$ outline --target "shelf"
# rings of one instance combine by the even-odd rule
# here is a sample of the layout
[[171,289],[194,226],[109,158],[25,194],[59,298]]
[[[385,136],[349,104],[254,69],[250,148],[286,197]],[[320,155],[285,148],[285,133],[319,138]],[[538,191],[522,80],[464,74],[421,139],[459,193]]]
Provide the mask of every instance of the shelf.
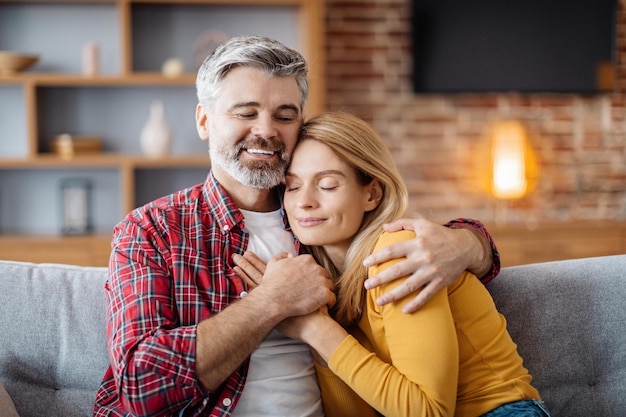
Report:
[[[18,3],[45,4],[57,4],[61,3],[76,4],[114,4],[120,0],[0,0],[0,4],[5,3]],[[121,0],[123,1],[129,1],[127,0]],[[132,0],[130,1],[136,1]]]
[[114,75],[105,75],[89,76],[78,74],[46,73],[28,73],[20,74],[0,75],[0,84],[6,84],[13,85],[18,84],[31,85],[37,87],[69,87],[92,86],[170,86],[193,85],[195,82],[195,74],[184,74],[174,77],[166,77],[158,72],[142,72],[122,76]]
[[28,158],[0,158],[0,170],[18,169],[49,169],[62,168],[62,169],[79,167],[106,168],[132,167],[141,168],[162,168],[185,167],[203,167],[208,169],[210,165],[210,161],[207,150],[207,155],[175,155],[159,158],[151,158],[140,155],[103,154],[91,155],[82,155],[76,156],[70,159],[65,159],[56,155],[48,154],[40,154],[34,157]]
[[111,234],[95,235],[61,236],[62,235],[42,236],[7,235],[0,235],[0,259],[39,263],[61,263],[85,266],[107,266],[110,253]]

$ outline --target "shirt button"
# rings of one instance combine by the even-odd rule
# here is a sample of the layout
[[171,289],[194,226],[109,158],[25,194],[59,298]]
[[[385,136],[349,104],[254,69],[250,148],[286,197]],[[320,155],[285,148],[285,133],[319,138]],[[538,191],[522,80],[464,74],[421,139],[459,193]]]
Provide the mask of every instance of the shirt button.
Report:
[[232,400],[229,398],[224,398],[222,402],[224,406],[228,407],[229,406],[232,404]]
[[243,291],[240,293],[240,297],[243,298],[247,296],[248,294],[248,292],[247,291]]
[[228,225],[224,225],[223,228],[222,228],[224,232],[227,232],[229,230],[229,226]]

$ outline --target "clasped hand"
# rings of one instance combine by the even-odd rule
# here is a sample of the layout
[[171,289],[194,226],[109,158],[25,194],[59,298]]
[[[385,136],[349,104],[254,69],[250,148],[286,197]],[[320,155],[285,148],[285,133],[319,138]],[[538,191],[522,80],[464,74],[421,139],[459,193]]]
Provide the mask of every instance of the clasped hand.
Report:
[[257,290],[264,291],[269,300],[275,302],[288,311],[286,316],[300,316],[313,312],[326,305],[332,306],[336,299],[333,290],[333,285],[325,269],[316,263],[312,256],[308,255],[295,256],[285,253],[281,253],[270,260],[267,264],[250,251],[242,255],[233,255],[234,270],[246,283],[250,291]]
[[[335,301],[332,284],[325,270],[314,262],[313,258],[309,255],[301,255],[297,257],[286,253],[282,253],[274,257],[266,264],[252,252],[245,252],[244,255],[233,255],[233,261],[235,265],[234,270],[246,283],[250,291],[274,281],[277,276],[296,278],[298,282],[294,284],[284,284],[297,286],[298,291],[290,291],[290,297],[298,297],[313,298],[315,293],[320,292],[325,295],[329,290],[333,295],[322,302],[323,297],[317,298],[318,302],[310,302],[311,306],[316,305],[316,307],[299,314],[294,314],[280,323],[276,328],[288,337],[307,342],[307,326],[314,326],[316,320],[329,318],[328,307],[333,305]],[[311,283],[318,281],[319,277],[313,278],[307,274],[306,270],[317,271],[308,262],[313,263],[324,271],[325,278],[319,285],[322,291],[311,288]],[[297,300],[291,299],[284,302],[295,304]],[[299,259],[298,263],[293,261]]]

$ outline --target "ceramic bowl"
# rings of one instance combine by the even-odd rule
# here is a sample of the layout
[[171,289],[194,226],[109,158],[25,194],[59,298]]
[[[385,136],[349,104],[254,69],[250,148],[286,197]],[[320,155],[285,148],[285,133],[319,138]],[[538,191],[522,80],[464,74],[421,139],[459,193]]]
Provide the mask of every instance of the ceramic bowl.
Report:
[[7,51],[0,51],[0,74],[10,74],[20,72],[27,69],[33,65],[37,62],[39,58],[37,55],[27,54],[23,54],[15,52]]

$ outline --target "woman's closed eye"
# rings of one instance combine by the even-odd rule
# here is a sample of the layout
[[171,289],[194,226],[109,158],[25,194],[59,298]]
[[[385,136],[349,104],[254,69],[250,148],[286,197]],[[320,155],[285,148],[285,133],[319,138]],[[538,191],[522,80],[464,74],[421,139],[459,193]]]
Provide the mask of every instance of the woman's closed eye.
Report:
[[337,180],[336,179],[328,178],[322,178],[317,184],[320,189],[324,191],[333,191],[339,188],[339,184]]
[[301,185],[299,182],[293,180],[288,177],[286,177],[285,186],[286,184],[285,190],[286,192],[295,191],[299,189]]
[[313,189],[317,189],[323,191],[334,191],[340,188],[342,183],[341,176],[325,173],[316,175],[312,178],[304,180],[290,172],[287,172],[285,180],[285,188],[286,192],[291,192],[298,191],[304,185],[310,186]]
[[[286,185],[285,191],[288,192],[294,192],[299,190],[301,186],[297,185],[293,184],[295,185]],[[324,191],[333,191],[337,189],[339,185],[335,185],[333,186],[320,186],[319,188]]]

